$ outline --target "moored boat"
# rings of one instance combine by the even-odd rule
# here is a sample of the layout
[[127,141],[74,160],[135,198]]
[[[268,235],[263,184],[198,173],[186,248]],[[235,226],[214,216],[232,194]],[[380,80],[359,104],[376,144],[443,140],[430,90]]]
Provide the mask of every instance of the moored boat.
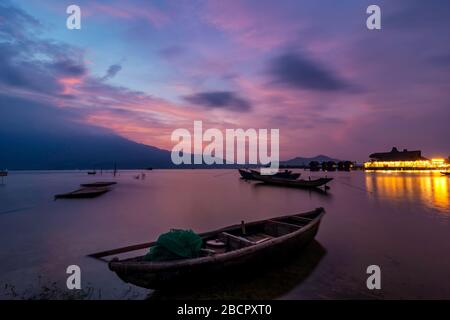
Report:
[[[300,173],[294,173],[290,170],[285,170],[276,173],[273,175],[266,175],[266,176],[278,178],[293,180],[297,179],[300,177]],[[255,170],[250,170],[253,175],[257,180],[259,176],[262,176],[261,173]]]
[[55,195],[55,199],[66,198],[91,198],[99,196],[111,190],[112,189],[110,189],[106,187],[85,187],[68,193]]
[[254,179],[253,175],[250,171],[242,169],[238,169],[239,172],[242,178],[248,180],[252,180]]
[[104,187],[113,185],[117,184],[117,182],[111,181],[98,181],[100,182],[86,183],[80,185],[83,187]]
[[450,171],[444,171],[440,173],[443,175],[450,176]]
[[310,180],[301,179],[297,180],[291,180],[268,176],[262,176],[262,175],[258,177],[258,180],[263,182],[267,184],[277,185],[289,187],[300,188],[317,188],[325,185],[329,182],[333,180],[333,178],[321,178]]
[[321,220],[324,214],[324,208],[318,208],[312,211],[298,214],[284,216],[248,223],[244,225],[234,225],[206,233],[200,234],[203,242],[200,256],[195,258],[165,261],[145,261],[143,256],[120,260],[116,257],[109,261],[103,258],[152,247],[157,242],[152,242],[101,252],[89,256],[107,261],[109,269],[114,272],[124,281],[142,287],[156,289],[186,281],[198,281],[238,272],[250,267],[267,265],[283,258],[291,257],[313,240],[318,231]]
[[8,171],[6,170],[0,170],[0,177],[4,177],[8,175]]
[[[261,173],[255,170],[248,170],[238,169],[240,174],[243,179],[250,180],[258,180],[261,175]],[[289,170],[284,170],[286,171],[276,173],[273,175],[267,175],[271,177],[276,177],[285,179],[294,180],[300,177],[300,173],[293,173]]]

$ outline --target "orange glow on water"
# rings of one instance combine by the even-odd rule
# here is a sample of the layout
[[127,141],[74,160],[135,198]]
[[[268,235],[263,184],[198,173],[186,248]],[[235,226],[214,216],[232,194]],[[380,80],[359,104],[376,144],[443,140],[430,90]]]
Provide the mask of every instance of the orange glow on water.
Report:
[[376,172],[365,175],[366,188],[381,198],[393,198],[401,200],[413,201],[418,197],[431,208],[450,209],[449,179],[434,172],[424,172],[414,174],[396,173]]

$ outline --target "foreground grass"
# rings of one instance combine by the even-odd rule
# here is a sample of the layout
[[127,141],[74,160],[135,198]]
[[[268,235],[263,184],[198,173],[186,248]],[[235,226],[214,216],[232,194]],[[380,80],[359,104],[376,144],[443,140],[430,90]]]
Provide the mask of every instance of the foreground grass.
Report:
[[[39,276],[39,278],[35,285],[31,285],[25,289],[19,289],[14,285],[5,283],[1,285],[0,299],[9,300],[99,300],[104,298],[102,295],[102,290],[98,288],[94,288],[91,284],[86,285],[83,289],[77,290],[70,290],[66,289],[64,284],[61,285],[57,282],[44,282]],[[133,287],[130,286],[115,293],[113,297],[108,296],[107,299],[118,299],[122,300],[143,299],[142,294],[136,291]]]

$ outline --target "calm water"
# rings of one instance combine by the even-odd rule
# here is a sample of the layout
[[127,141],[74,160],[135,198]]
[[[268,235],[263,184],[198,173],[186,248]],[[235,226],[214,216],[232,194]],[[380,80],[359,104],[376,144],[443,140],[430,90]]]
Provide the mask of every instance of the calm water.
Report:
[[[95,199],[53,201],[53,194],[74,190],[82,182],[114,179],[110,173],[95,177],[87,176],[85,172],[11,172],[0,189],[0,284],[14,285],[17,296],[28,296],[39,292],[40,288],[54,282],[56,287],[64,289],[67,265],[78,264],[82,270],[82,286],[92,289],[90,298],[176,298],[180,297],[209,298],[272,298],[293,299],[314,298],[450,298],[450,179],[435,173],[385,173],[345,172],[327,173],[336,179],[330,183],[331,190],[327,194],[262,185],[241,180],[235,170],[155,170],[147,172],[145,181],[132,178],[138,172],[122,171],[116,178],[118,183],[111,192]],[[153,292],[125,284],[109,271],[104,263],[85,257],[89,253],[152,240],[171,228],[189,228],[199,232],[237,223],[243,220],[250,221],[309,210],[321,206],[327,211],[315,242],[291,263],[252,278],[193,289],[180,288],[175,292]],[[372,264],[380,265],[382,273],[382,290],[374,293],[366,288],[366,267]],[[317,177],[324,174],[301,171],[303,176]],[[8,289],[0,293],[2,298],[13,297]]]

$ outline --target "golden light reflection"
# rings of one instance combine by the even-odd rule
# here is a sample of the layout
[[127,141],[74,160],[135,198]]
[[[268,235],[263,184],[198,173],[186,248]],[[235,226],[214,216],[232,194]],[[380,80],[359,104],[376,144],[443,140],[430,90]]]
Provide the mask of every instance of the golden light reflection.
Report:
[[431,208],[439,209],[441,211],[450,214],[450,207],[449,178],[445,176],[441,176],[438,172],[422,172],[418,173],[392,172],[379,172],[367,173],[365,178],[366,188],[375,195],[380,198],[400,199],[410,202],[415,202],[419,201]]

